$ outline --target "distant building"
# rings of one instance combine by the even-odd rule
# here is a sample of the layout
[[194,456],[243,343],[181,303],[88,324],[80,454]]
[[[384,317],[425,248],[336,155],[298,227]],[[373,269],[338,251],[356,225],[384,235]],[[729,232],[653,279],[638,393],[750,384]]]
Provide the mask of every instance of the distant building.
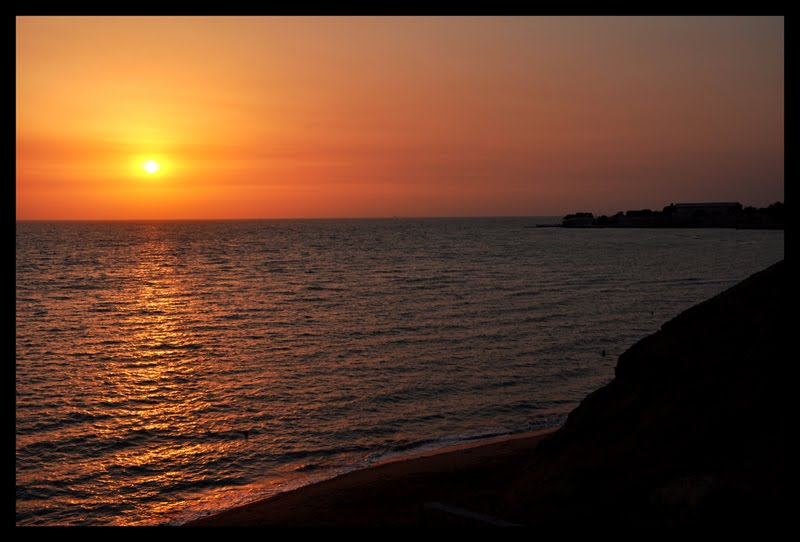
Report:
[[594,221],[594,217],[592,213],[580,212],[582,213],[567,214],[562,220],[562,227],[589,227],[593,225]]
[[663,226],[663,219],[661,213],[653,211],[649,209],[643,209],[639,210],[629,210],[623,214],[620,213],[617,222],[620,227],[654,227]]
[[672,205],[672,215],[671,220],[673,225],[693,227],[735,227],[739,216],[742,210],[742,205],[737,202],[715,202],[711,203],[678,203]]

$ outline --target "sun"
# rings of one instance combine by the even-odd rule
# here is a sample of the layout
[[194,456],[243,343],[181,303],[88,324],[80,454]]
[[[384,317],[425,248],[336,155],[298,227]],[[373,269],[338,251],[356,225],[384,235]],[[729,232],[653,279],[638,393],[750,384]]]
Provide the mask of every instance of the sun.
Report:
[[143,169],[149,174],[155,174],[160,168],[159,164],[153,160],[148,160],[143,163]]

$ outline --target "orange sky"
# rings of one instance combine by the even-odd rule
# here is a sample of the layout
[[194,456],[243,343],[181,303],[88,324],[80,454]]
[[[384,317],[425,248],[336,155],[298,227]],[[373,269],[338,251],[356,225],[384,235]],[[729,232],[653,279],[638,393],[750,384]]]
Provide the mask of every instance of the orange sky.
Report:
[[[784,198],[784,18],[442,17],[18,17],[16,25],[16,219],[240,218],[555,215],[584,210],[599,214],[686,201],[737,201],[758,207]],[[141,166],[148,158],[159,162],[161,171],[149,176]]]

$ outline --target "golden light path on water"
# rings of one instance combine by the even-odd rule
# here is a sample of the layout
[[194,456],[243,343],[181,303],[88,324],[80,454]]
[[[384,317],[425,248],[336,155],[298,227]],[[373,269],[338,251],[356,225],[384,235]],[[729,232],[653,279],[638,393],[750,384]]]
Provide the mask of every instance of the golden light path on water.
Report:
[[[175,275],[174,249],[169,240],[159,237],[160,229],[153,228],[154,237],[142,250],[138,268],[133,271],[135,287],[124,293],[130,301],[131,312],[126,325],[131,331],[127,353],[133,361],[119,369],[111,368],[108,376],[111,384],[110,395],[121,399],[128,407],[117,409],[117,416],[134,420],[139,431],[150,434],[169,433],[173,437],[164,442],[153,441],[143,449],[138,448],[121,450],[110,456],[110,463],[128,471],[140,469],[145,472],[133,482],[138,488],[131,496],[132,502],[157,497],[162,488],[182,483],[198,483],[198,476],[192,474],[191,464],[202,463],[210,456],[223,456],[246,444],[241,440],[205,442],[200,438],[209,428],[203,420],[203,413],[213,410],[214,383],[212,374],[205,370],[202,356],[190,354],[198,348],[197,337],[188,330],[213,324],[211,313],[196,307],[189,291],[192,282]],[[187,506],[186,499],[164,500],[151,499],[150,515],[164,517]],[[147,465],[176,465],[147,475]],[[120,517],[117,524],[137,524],[138,520]]]
[[[115,302],[126,307],[123,325],[128,332],[119,337],[123,344],[95,374],[102,382],[102,405],[110,417],[109,423],[96,424],[94,428],[97,439],[114,443],[124,431],[143,438],[137,446],[125,446],[106,456],[102,461],[104,472],[96,480],[99,489],[106,489],[132,504],[147,501],[151,517],[164,517],[187,506],[186,499],[157,498],[164,488],[200,482],[205,475],[197,476],[191,467],[192,463],[203,464],[211,458],[233,454],[246,443],[241,438],[209,442],[202,436],[211,429],[203,415],[214,409],[213,401],[220,391],[200,351],[197,334],[189,330],[214,325],[212,313],[195,306],[190,291],[192,281],[175,273],[174,246],[167,240],[159,237],[160,229],[155,227],[149,232],[153,237],[139,249],[137,265],[131,271],[130,287],[118,293]],[[119,525],[138,524],[140,520],[122,515],[114,522]],[[215,425],[230,430],[224,417],[217,417]],[[116,476],[117,472],[136,473],[122,481]],[[81,498],[72,504],[85,507],[86,501]],[[170,435],[170,439],[151,438],[158,434]],[[151,468],[155,465],[173,465],[174,468]],[[91,470],[99,466],[92,461]]]

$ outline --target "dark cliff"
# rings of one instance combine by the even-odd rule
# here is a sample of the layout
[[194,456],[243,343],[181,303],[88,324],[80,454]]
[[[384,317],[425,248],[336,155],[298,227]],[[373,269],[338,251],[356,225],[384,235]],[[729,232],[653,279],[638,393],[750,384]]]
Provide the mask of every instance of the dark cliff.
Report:
[[780,262],[720,294],[688,310],[662,326],[661,330],[631,346],[619,359],[614,380],[585,398],[561,429],[539,446],[521,475],[510,487],[496,512],[499,516],[528,525],[680,526],[759,525],[787,519],[787,443],[789,366],[794,360],[788,353],[788,281],[786,263]]

